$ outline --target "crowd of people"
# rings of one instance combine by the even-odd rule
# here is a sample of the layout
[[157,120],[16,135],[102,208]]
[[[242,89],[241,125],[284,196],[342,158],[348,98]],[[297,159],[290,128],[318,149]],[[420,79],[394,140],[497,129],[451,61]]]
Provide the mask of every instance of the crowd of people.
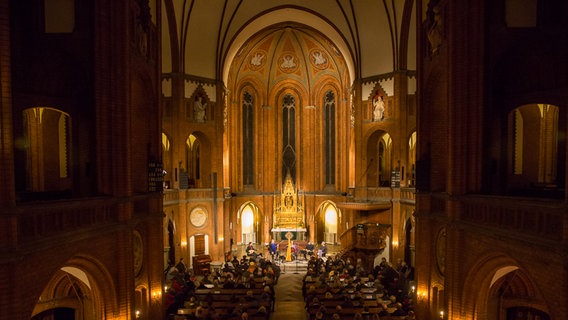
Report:
[[[219,319],[223,318],[238,319],[248,319],[248,314],[271,313],[271,308],[266,308],[266,301],[273,307],[274,299],[274,286],[277,282],[280,274],[279,266],[266,259],[261,255],[244,255],[241,259],[235,257],[231,260],[225,262],[221,270],[215,270],[205,275],[194,275],[191,269],[187,268],[182,258],[177,265],[168,267],[165,274],[165,282],[166,286],[165,301],[167,319],[175,319],[179,309],[190,310],[190,319],[196,318],[201,319]],[[241,294],[235,294],[234,297],[230,297],[228,309],[221,312],[216,310],[212,302],[214,297],[210,294],[204,296],[199,294],[200,289],[243,289]],[[262,289],[260,295],[252,295],[252,289]]]
[[[335,255],[326,255],[319,252],[308,256],[307,271],[303,279],[302,292],[308,319],[364,319],[375,320],[396,317],[402,317],[409,320],[414,319],[414,291],[411,287],[414,270],[399,258],[395,266],[383,258],[379,264],[368,270],[359,258],[355,261]],[[178,313],[180,309],[190,312],[190,316],[184,319],[249,319],[249,314],[257,316],[265,313],[267,320],[274,306],[274,287],[280,275],[280,260],[274,258],[278,253],[278,248],[273,240],[268,246],[270,256],[265,259],[262,253],[257,252],[252,244],[248,245],[241,259],[235,257],[225,262],[220,270],[213,270],[207,275],[195,275],[182,258],[177,265],[168,267],[165,274],[166,291],[165,302],[167,319],[179,319]],[[210,291],[200,289],[213,289],[217,294],[224,289],[244,289],[235,291],[221,311],[215,308],[214,298]],[[317,249],[322,250],[325,244]]]
[[[383,257],[382,262],[370,270],[366,269],[360,259],[354,262],[348,258],[332,257],[325,259],[315,257],[308,262],[308,270],[304,278],[302,288],[308,314],[314,319],[342,319],[341,308],[349,308],[356,311],[351,319],[367,319],[380,319],[384,317],[405,317],[409,319],[414,319],[414,291],[410,286],[413,275],[412,268],[400,259],[394,266]],[[325,300],[333,300],[336,308],[330,308],[330,304],[326,305]],[[375,311],[371,312],[369,306],[374,306]],[[366,301],[371,297],[377,301]]]

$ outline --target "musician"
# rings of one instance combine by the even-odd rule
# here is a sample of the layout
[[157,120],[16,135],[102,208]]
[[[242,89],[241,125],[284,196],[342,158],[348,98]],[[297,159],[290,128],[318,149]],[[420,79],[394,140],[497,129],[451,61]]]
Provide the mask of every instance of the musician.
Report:
[[322,258],[326,257],[327,251],[327,249],[325,241],[324,240],[321,244],[321,245],[318,251],[320,258]]
[[315,247],[313,243],[310,240],[306,246],[306,247],[303,253],[304,255],[304,259],[307,260],[307,256],[305,255],[309,255],[312,256],[314,252]]
[[246,248],[246,251],[247,255],[252,256],[254,256],[256,259],[255,249],[252,243],[253,242],[249,242],[249,243]]
[[272,240],[269,247],[269,251],[273,262],[274,262],[274,257],[277,256],[278,247],[274,239],[272,239]]
[[291,248],[291,252],[294,259],[295,261],[297,258],[298,250],[299,250],[297,242],[292,242]]
[[177,265],[176,264],[176,269],[181,273],[185,273],[187,270],[187,268],[184,262],[184,260],[185,259],[181,258],[180,259]]

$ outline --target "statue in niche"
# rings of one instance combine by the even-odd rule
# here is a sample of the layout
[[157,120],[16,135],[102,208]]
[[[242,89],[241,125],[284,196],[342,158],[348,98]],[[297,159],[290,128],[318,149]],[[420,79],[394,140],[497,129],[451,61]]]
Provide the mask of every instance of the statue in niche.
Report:
[[375,96],[374,96],[372,100],[373,108],[373,121],[380,121],[384,119],[384,115],[385,107],[384,101],[382,95],[381,96],[377,90],[377,92]]
[[194,121],[202,123],[206,121],[206,111],[207,103],[203,101],[203,97],[198,95],[194,103]]
[[430,53],[434,55],[437,53],[443,41],[443,19],[440,6],[436,3],[431,2],[428,7],[427,14],[427,25],[428,23],[427,32],[427,38],[429,42],[430,49]]

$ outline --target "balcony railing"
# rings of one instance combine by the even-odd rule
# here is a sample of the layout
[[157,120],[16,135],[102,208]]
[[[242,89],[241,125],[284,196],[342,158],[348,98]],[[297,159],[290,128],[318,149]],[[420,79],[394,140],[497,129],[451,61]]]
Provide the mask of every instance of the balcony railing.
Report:
[[25,204],[6,211],[0,216],[3,236],[0,242],[1,246],[21,244],[54,236],[58,236],[88,228],[105,226],[129,217],[120,214],[125,210],[121,208],[125,204],[132,204],[134,215],[138,212],[148,212],[150,208],[157,207],[159,203],[149,204],[149,199],[153,197],[156,202],[162,200],[156,195],[142,195],[125,198],[115,198],[107,197],[46,202]]
[[537,237],[554,241],[559,241],[563,239],[566,220],[566,207],[558,202],[533,200],[521,198],[513,198],[482,196],[469,196],[460,198],[463,205],[461,216],[461,220],[484,226],[493,227],[518,233]]

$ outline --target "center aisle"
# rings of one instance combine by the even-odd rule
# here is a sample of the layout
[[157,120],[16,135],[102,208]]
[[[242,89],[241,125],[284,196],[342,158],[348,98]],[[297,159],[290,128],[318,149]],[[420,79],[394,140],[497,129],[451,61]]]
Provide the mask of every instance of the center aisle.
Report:
[[305,320],[306,316],[305,305],[302,293],[302,281],[306,271],[305,267],[301,268],[303,270],[296,269],[290,265],[286,267],[286,273],[282,273],[279,278],[277,285],[274,287],[275,293],[275,308],[270,318],[272,320]]

